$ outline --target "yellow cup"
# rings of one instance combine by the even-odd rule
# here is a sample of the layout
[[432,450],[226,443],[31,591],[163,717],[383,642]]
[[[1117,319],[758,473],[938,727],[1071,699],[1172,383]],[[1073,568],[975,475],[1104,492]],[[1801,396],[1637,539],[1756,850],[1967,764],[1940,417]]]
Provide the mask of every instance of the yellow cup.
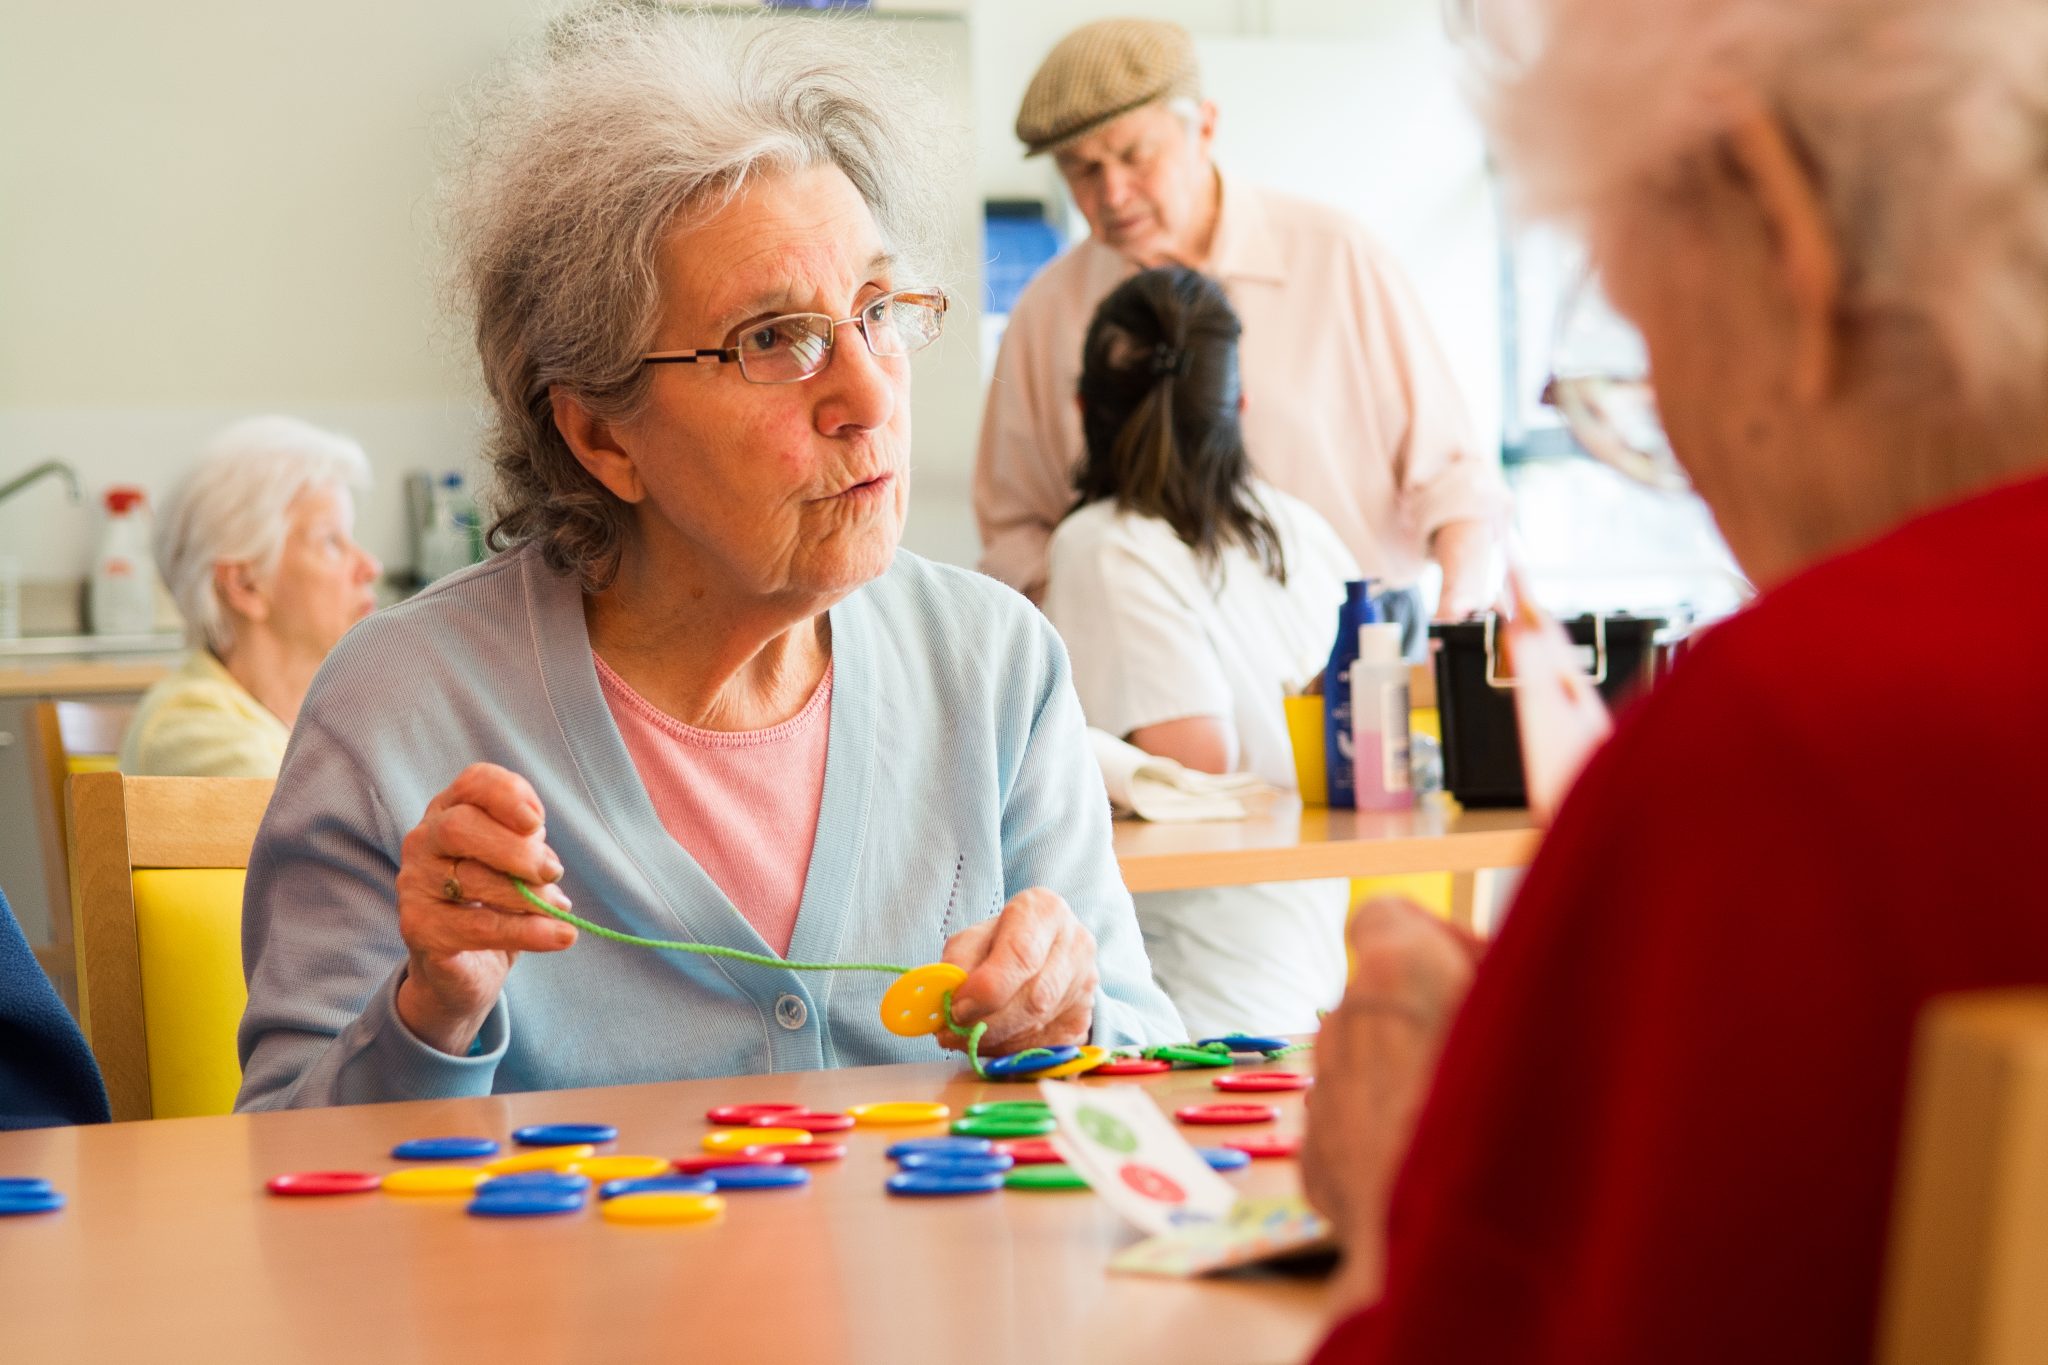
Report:
[[1306,806],[1323,807],[1328,805],[1328,785],[1324,728],[1324,699],[1320,694],[1284,697],[1285,714],[1301,798]]

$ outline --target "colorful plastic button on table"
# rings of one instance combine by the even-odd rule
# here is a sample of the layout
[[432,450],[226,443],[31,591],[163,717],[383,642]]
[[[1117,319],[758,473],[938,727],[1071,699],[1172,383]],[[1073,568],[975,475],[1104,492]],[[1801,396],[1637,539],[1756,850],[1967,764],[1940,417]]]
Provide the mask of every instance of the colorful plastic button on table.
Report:
[[1240,1150],[1226,1147],[1200,1147],[1195,1150],[1211,1168],[1218,1171],[1231,1171],[1241,1169],[1249,1165],[1251,1161],[1250,1155]]
[[1216,1103],[1187,1106],[1175,1111],[1175,1117],[1183,1123],[1198,1125],[1223,1125],[1264,1123],[1276,1119],[1279,1113],[1273,1105],[1251,1102]]
[[945,997],[967,978],[967,971],[953,964],[935,963],[915,968],[901,975],[885,992],[881,1002],[880,1015],[886,1029],[899,1036],[912,1037],[935,1034],[945,1026]]
[[585,1203],[583,1194],[548,1189],[509,1190],[493,1191],[488,1184],[468,1205],[467,1212],[473,1216],[510,1218],[567,1214],[581,1210]]
[[1281,1134],[1262,1134],[1255,1136],[1226,1140],[1224,1146],[1242,1152],[1255,1159],[1286,1158],[1298,1155],[1299,1137]]
[[603,1155],[588,1158],[572,1163],[566,1168],[569,1172],[582,1175],[596,1182],[618,1179],[654,1177],[669,1173],[673,1167],[666,1158],[638,1155]]
[[753,1190],[800,1187],[810,1184],[811,1176],[807,1170],[785,1165],[722,1167],[705,1173],[718,1191]]
[[986,1154],[942,1153],[909,1153],[898,1160],[901,1170],[935,1170],[961,1174],[997,1174],[1011,1169],[1015,1163],[1013,1157],[991,1152]]
[[784,1146],[770,1149],[782,1155],[784,1164],[808,1165],[836,1161],[844,1158],[847,1150],[846,1143],[835,1141],[815,1141],[809,1144]]
[[1006,1176],[1002,1173],[970,1174],[949,1172],[942,1170],[906,1170],[890,1176],[885,1184],[889,1194],[903,1196],[937,1196],[987,1193],[1002,1189]]
[[688,1175],[707,1174],[715,1170],[747,1166],[778,1166],[784,1164],[788,1147],[676,1158],[672,1163],[675,1173]]
[[812,1134],[801,1129],[791,1128],[748,1128],[717,1129],[702,1136],[701,1145],[705,1151],[713,1153],[737,1152],[749,1147],[808,1143],[813,1141]]
[[1080,1056],[1080,1049],[1072,1044],[1048,1049],[1030,1049],[1017,1053],[991,1059],[984,1064],[984,1072],[989,1078],[1002,1079],[1029,1077],[1035,1078],[1052,1069],[1074,1060]]
[[514,1131],[512,1140],[520,1145],[542,1147],[581,1144],[596,1144],[610,1142],[616,1139],[618,1131],[614,1125],[598,1124],[557,1123],[526,1126]]
[[1027,1138],[996,1143],[995,1150],[1010,1157],[1018,1166],[1064,1163],[1064,1159],[1048,1140],[1041,1138]]
[[500,1148],[496,1141],[487,1137],[447,1136],[416,1139],[404,1142],[393,1148],[391,1154],[393,1159],[410,1161],[465,1160],[495,1156]]
[[53,1188],[28,1188],[0,1189],[0,1217],[20,1216],[60,1211],[65,1205],[65,1196]]
[[1138,1057],[1112,1059],[1096,1069],[1092,1074],[1099,1076],[1121,1076],[1155,1074],[1172,1070],[1172,1063],[1167,1060]]
[[763,1103],[720,1106],[709,1110],[706,1115],[707,1121],[721,1126],[747,1126],[759,1118],[770,1115],[806,1112],[805,1106],[793,1104],[774,1104]]
[[1214,1077],[1211,1083],[1214,1088],[1227,1092],[1282,1092],[1308,1090],[1313,1084],[1312,1077],[1296,1072],[1270,1071],[1266,1072],[1240,1072]]
[[635,1225],[672,1225],[698,1223],[714,1220],[723,1212],[724,1201],[715,1194],[683,1192],[651,1193],[627,1194],[607,1201],[601,1207],[601,1214],[607,1221]]
[[1087,1189],[1087,1182],[1069,1166],[1063,1163],[1024,1165],[1010,1171],[1004,1180],[1006,1187],[1015,1189],[1049,1191]]
[[54,1191],[54,1186],[48,1179],[37,1177],[0,1177],[0,1195],[32,1195],[47,1194]]
[[795,1128],[815,1134],[847,1131],[855,1127],[855,1120],[851,1114],[802,1111],[761,1116],[751,1120],[746,1126],[762,1128]]
[[992,1138],[1015,1138],[1043,1136],[1054,1131],[1057,1122],[1048,1115],[983,1115],[963,1118],[954,1122],[951,1130],[954,1135]]
[[1154,1060],[1165,1060],[1171,1063],[1217,1068],[1233,1066],[1233,1061],[1229,1054],[1205,1051],[1191,1047],[1169,1045],[1151,1049],[1147,1055]]
[[390,1172],[381,1179],[384,1193],[396,1195],[446,1195],[471,1193],[494,1177],[479,1168],[439,1166],[402,1169]]
[[707,1176],[700,1175],[688,1176],[671,1174],[653,1177],[616,1179],[601,1184],[598,1192],[601,1200],[610,1200],[621,1196],[640,1194],[707,1194],[715,1191],[715,1183]]
[[970,1105],[964,1112],[969,1117],[996,1116],[1009,1117],[1024,1116],[1028,1117],[1051,1116],[1051,1106],[1043,1100],[1009,1100],[983,1102]]
[[501,1158],[485,1164],[483,1170],[495,1176],[534,1171],[559,1170],[595,1155],[595,1146],[586,1143],[563,1146],[551,1147]]
[[847,1111],[861,1126],[908,1126],[941,1122],[948,1118],[951,1111],[945,1104],[933,1102],[898,1101],[863,1104],[850,1107]]
[[1206,1046],[1220,1043],[1228,1047],[1231,1052],[1261,1054],[1284,1049],[1290,1045],[1284,1039],[1265,1036],[1232,1034],[1199,1040],[1199,1045]]
[[1091,1072],[1107,1063],[1111,1055],[1109,1049],[1093,1044],[1081,1046],[1077,1057],[1039,1073],[1038,1079],[1061,1079]]
[[520,1173],[492,1178],[479,1191],[480,1195],[519,1192],[543,1192],[583,1194],[589,1191],[593,1183],[588,1176],[564,1171],[541,1171]]
[[285,1196],[321,1196],[355,1194],[372,1192],[381,1187],[382,1176],[363,1172],[321,1171],[281,1174],[269,1180],[265,1186],[271,1194]]
[[886,1155],[890,1160],[899,1160],[914,1153],[951,1153],[967,1155],[986,1155],[996,1148],[987,1138],[961,1137],[928,1137],[900,1141],[887,1148]]

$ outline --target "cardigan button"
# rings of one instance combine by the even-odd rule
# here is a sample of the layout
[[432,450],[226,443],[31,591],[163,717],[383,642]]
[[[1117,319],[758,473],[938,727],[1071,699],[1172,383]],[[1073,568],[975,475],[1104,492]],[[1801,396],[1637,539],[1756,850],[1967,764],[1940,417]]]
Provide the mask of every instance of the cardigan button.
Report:
[[805,1025],[808,1015],[807,1007],[802,999],[792,994],[784,994],[778,998],[775,1007],[776,1021],[787,1030],[801,1029]]

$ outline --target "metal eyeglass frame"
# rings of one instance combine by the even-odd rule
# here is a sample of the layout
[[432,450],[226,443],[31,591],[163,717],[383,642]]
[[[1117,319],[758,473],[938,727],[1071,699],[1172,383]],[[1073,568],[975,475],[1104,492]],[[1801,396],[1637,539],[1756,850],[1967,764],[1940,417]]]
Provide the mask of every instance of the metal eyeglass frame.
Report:
[[797,313],[780,315],[746,325],[749,332],[791,321],[817,319],[824,322],[824,345],[816,365],[806,372],[787,379],[759,379],[748,373],[746,359],[739,346],[653,353],[640,357],[640,364],[738,363],[743,378],[751,383],[774,385],[804,382],[821,374],[830,363],[839,326],[856,324],[871,354],[881,357],[908,356],[937,340],[938,332],[920,345],[892,352],[876,346],[875,334],[869,330],[869,320],[881,308],[907,298],[933,310],[942,322],[950,301],[942,289],[916,288],[895,291],[876,298],[854,315],[836,320],[823,313]]

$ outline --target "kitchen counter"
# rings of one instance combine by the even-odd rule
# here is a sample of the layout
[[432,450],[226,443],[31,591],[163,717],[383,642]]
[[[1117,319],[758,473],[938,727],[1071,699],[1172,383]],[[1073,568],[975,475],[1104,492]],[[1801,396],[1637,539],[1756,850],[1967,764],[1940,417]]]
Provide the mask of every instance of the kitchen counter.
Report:
[[173,669],[185,649],[181,635],[162,635],[107,637],[36,637],[0,642],[0,697],[54,697],[141,692]]

